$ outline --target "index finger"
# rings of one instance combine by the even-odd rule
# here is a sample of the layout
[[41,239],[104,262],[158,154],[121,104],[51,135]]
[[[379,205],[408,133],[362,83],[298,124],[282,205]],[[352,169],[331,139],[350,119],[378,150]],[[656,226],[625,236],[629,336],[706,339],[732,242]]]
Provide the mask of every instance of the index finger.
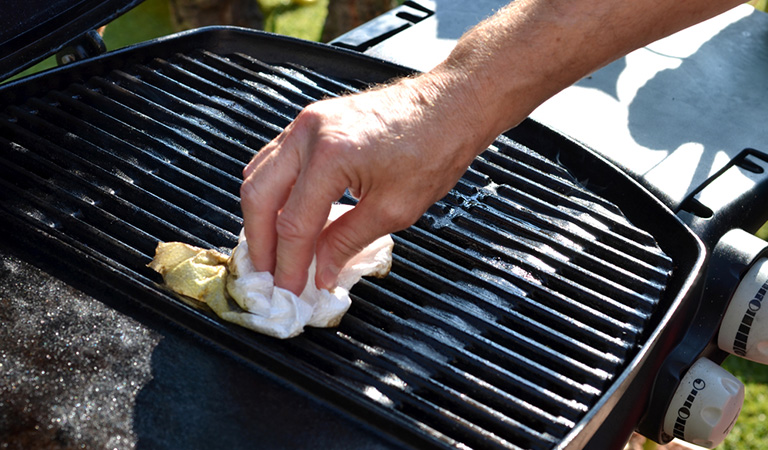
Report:
[[291,132],[292,124],[290,124],[282,132],[271,141],[266,144],[256,153],[245,167],[243,171],[243,180],[247,179],[252,174],[255,169],[259,167],[266,158],[275,150],[280,147],[287,134]]
[[266,147],[264,156],[257,155],[248,165],[244,171],[244,180],[240,189],[241,204],[244,232],[248,245],[249,256],[256,271],[274,273],[277,242],[276,223],[278,214],[284,204],[299,173],[299,166],[296,156],[290,154],[294,151],[279,142],[274,141]]
[[338,169],[339,159],[328,155],[322,144],[317,144],[313,156],[299,176],[279,216],[276,226],[278,235],[277,239],[275,277],[275,284],[300,295],[306,284],[308,276],[307,271],[315,254],[315,244],[327,221],[332,204],[342,196],[349,183],[343,171]]

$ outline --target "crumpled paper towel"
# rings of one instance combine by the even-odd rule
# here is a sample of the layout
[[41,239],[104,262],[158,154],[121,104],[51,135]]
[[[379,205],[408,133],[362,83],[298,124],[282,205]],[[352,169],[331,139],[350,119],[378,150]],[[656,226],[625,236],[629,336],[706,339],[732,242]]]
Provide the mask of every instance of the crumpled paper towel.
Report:
[[[248,256],[247,241],[241,231],[239,242],[229,257],[214,250],[208,250],[177,242],[158,244],[155,258],[148,266],[161,274],[167,287],[177,293],[207,304],[220,318],[258,332],[278,338],[289,338],[300,334],[307,325],[317,327],[336,327],[351,304],[348,290],[364,276],[385,277],[390,270],[392,259],[393,239],[388,235],[378,239],[349,261],[340,272],[337,287],[332,290],[318,289],[314,283],[315,265],[314,259],[309,270],[307,285],[299,297],[287,290],[274,286],[272,275],[268,272],[256,272]],[[333,205],[328,224],[353,207],[345,205]]]

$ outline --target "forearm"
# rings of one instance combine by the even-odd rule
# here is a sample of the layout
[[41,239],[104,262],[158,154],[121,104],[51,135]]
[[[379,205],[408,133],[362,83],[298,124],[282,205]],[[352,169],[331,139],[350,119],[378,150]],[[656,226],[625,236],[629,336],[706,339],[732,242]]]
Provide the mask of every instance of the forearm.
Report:
[[517,0],[466,34],[446,61],[429,74],[430,82],[442,85],[444,93],[463,99],[466,117],[485,141],[516,125],[542,102],[595,70],[637,48],[716,15],[742,3],[742,0],[638,0],[632,1],[610,0]]
[[[259,152],[245,170],[241,192],[245,232],[254,269],[273,272],[276,285],[300,295],[307,279],[307,271],[313,256],[317,256],[317,286],[332,288],[339,270],[356,253],[379,237],[413,224],[427,208],[450,190],[477,154],[484,150],[500,133],[522,121],[537,105],[592,71],[634,49],[724,11],[744,0],[518,0],[466,34],[446,61],[430,72],[358,94],[310,104],[282,134]],[[355,208],[326,227],[330,205],[348,190],[360,200]]]

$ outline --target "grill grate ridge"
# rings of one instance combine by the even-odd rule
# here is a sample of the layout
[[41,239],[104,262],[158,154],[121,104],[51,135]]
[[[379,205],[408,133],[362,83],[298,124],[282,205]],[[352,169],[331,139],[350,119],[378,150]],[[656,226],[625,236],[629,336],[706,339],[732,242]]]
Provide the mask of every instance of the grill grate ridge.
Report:
[[[592,358],[590,366],[564,354],[581,353],[574,345],[560,345],[564,350],[561,354],[551,346],[540,343],[540,335],[526,336],[515,329],[507,327],[501,323],[501,318],[511,319],[515,312],[484,302],[478,302],[479,298],[470,291],[459,286],[454,286],[447,277],[424,269],[419,263],[420,258],[412,257],[406,260],[399,256],[395,261],[398,276],[405,279],[394,282],[388,288],[394,292],[406,293],[411,292],[410,297],[417,297],[417,293],[423,289],[428,290],[424,295],[430,298],[421,301],[452,322],[452,327],[469,330],[470,334],[476,334],[486,338],[491,335],[498,336],[498,340],[506,340],[513,343],[502,347],[513,349],[527,349],[526,357],[535,359],[547,360],[550,365],[559,366],[566,360],[570,360],[573,367],[559,367],[563,374],[571,371],[588,373],[578,376],[595,378],[599,384],[606,377],[604,369],[612,371],[611,364],[616,364],[616,359],[608,358],[603,354],[602,365]],[[523,327],[529,326],[527,319],[517,321]],[[432,256],[433,265],[441,265],[436,256]],[[443,301],[450,297],[450,302]]]

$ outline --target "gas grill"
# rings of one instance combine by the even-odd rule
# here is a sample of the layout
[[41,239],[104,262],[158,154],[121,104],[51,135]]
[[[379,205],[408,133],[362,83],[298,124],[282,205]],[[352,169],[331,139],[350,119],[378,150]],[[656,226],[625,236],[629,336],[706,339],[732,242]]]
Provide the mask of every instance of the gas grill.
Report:
[[[718,242],[730,228],[706,235],[712,257],[691,228],[700,230],[695,214],[688,225],[634,180],[580,144],[530,119],[503,135],[475,160],[455,188],[409,229],[395,234],[393,271],[383,280],[364,280],[352,289],[352,307],[337,329],[310,329],[295,339],[276,340],[224,323],[164,289],[158,276],[147,267],[158,241],[178,241],[225,251],[233,247],[242,224],[238,196],[241,168],[309,103],[410,74],[407,69],[347,50],[244,29],[213,27],[184,33],[83,60],[0,88],[0,201],[2,241],[15,257],[41,267],[103,303],[172,338],[210,349],[244,378],[206,381],[236,387],[276,379],[291,392],[271,399],[282,404],[281,415],[264,419],[274,405],[247,404],[253,395],[223,394],[247,421],[279,424],[270,432],[313,440],[303,421],[310,421],[295,396],[309,396],[331,411],[337,448],[620,448],[637,425],[648,435],[663,442],[661,416],[643,416],[647,404],[664,407],[692,361],[703,355],[720,362],[725,354],[709,345],[739,274],[713,298],[707,316],[716,328],[685,339],[688,319],[702,316],[696,306],[706,286],[706,268],[726,264],[738,253],[743,272],[764,248],[740,233],[726,235],[727,253]],[[761,172],[768,162],[761,152],[750,151],[728,168]],[[210,446],[230,441],[233,436],[208,436]],[[243,432],[244,436],[278,444],[276,440]],[[697,212],[694,196],[684,207]],[[226,388],[220,387],[204,398],[210,400]],[[62,428],[63,441],[77,441]]]

